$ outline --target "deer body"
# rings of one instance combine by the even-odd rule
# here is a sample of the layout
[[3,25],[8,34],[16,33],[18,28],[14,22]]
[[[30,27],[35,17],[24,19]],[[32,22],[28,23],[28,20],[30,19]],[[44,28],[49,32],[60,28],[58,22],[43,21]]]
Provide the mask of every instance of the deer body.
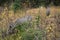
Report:
[[[16,25],[19,25],[25,22],[28,22],[32,20],[32,16],[27,16],[20,18],[15,21],[15,23],[13,23],[11,22],[7,31],[2,33],[2,36],[5,35],[10,35],[10,33],[14,33],[14,32]],[[4,37],[5,37],[6,36],[4,36]]]

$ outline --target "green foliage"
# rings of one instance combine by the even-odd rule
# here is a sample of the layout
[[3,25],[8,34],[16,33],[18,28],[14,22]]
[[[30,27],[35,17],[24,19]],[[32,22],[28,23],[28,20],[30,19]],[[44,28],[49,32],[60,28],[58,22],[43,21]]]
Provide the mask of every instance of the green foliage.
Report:
[[42,40],[42,32],[39,30],[30,29],[30,30],[27,31],[29,32],[23,32],[22,35],[22,40],[36,40],[38,37],[38,40]]
[[47,6],[52,3],[51,2],[53,2],[53,4],[57,6],[58,5],[60,5],[60,0],[0,0],[0,5],[2,5],[6,4],[10,6],[10,5],[13,1],[13,7],[14,11],[20,9],[24,7],[25,6],[22,6],[24,3],[29,6],[29,5],[34,8],[37,7],[41,6],[42,5]]
[[0,0],[0,6],[4,6],[4,4],[6,4],[10,6],[9,4],[14,0]]
[[[44,5],[49,5],[51,1],[41,0],[15,0],[13,4],[13,9],[16,10],[23,8],[26,6],[29,7],[30,4],[30,7],[35,8],[41,6],[42,5],[46,6]],[[24,3],[25,3],[25,4],[24,5]],[[22,7],[22,5],[23,5],[23,6]]]
[[14,11],[24,8],[25,6],[29,7],[29,4],[31,8],[35,8],[43,5],[44,6],[48,6],[52,3],[51,2],[55,5],[60,5],[60,1],[58,0],[52,0],[54,1],[50,0],[15,0],[13,3],[13,7]]
[[56,6],[60,5],[60,0],[54,0],[53,2],[55,6]]
[[[34,40],[39,39],[37,40],[42,40],[43,32],[42,31],[38,29],[34,29],[32,25],[32,27],[27,26],[29,25],[29,22],[25,22],[27,23],[24,23],[20,25],[19,25],[15,28],[17,29],[21,32],[19,33],[21,37],[21,40]],[[38,18],[39,20],[39,17]]]
[[40,28],[40,15],[37,15],[35,19],[36,21],[36,25],[39,30]]
[[22,5],[21,0],[15,0],[13,4],[13,10],[15,11],[22,8]]
[[25,40],[33,40],[34,36],[32,33],[25,32],[22,34],[22,38],[20,39]]
[[40,15],[36,16],[36,22],[39,23],[40,19]]
[[27,22],[16,26],[17,29],[21,32],[27,31],[25,30],[28,28],[28,24],[30,23]]

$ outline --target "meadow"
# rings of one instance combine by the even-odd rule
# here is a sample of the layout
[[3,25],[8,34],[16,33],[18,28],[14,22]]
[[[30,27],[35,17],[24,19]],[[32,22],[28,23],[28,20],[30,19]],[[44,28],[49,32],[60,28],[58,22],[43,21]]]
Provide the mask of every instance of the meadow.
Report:
[[[58,30],[60,28],[60,26],[58,26],[59,25],[57,21],[60,20],[59,17],[60,17],[60,6],[57,6],[57,7],[53,6],[50,7],[50,15],[49,16],[46,16],[46,8],[45,7],[33,8],[32,9],[26,9],[26,10],[17,10],[17,12],[15,14],[14,11],[11,9],[8,11],[7,8],[4,9],[4,11],[1,12],[0,14],[0,40],[35,40],[36,39],[36,40],[60,40],[60,31]],[[23,17],[27,15],[31,15],[33,19],[32,18],[31,25],[32,25],[32,27],[29,27],[28,23],[24,23],[24,24],[18,26],[17,28],[14,29],[17,30],[18,32],[11,35],[8,35],[3,39],[1,36],[2,35],[2,30],[3,32],[6,31],[8,29],[9,23],[12,23],[13,22],[14,23],[18,19]],[[22,27],[22,29],[20,30],[19,27]],[[27,26],[27,29],[26,29],[26,26]],[[39,27],[37,27],[39,25]],[[37,35],[37,37],[35,37]],[[40,35],[39,37],[38,35]],[[36,34],[36,33],[38,33]],[[29,35],[29,34],[31,34]],[[28,25],[28,26],[27,25]],[[39,28],[39,29],[38,29]],[[30,37],[29,37],[30,36]],[[28,38],[28,39],[27,39]]]

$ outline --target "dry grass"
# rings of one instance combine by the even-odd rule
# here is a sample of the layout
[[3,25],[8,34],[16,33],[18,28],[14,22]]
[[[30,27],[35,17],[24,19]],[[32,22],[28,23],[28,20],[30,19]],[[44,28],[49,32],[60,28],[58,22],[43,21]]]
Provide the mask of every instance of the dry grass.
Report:
[[[41,8],[29,9],[25,11],[27,12],[23,11],[17,11],[17,13],[13,14],[15,13],[11,10],[9,11],[9,15],[7,12],[8,16],[6,16],[6,11],[3,12],[0,16],[0,17],[4,20],[0,21],[0,25],[2,25],[0,27],[4,27],[8,24],[6,22],[8,19],[7,18],[9,17],[9,20],[14,22],[15,20],[26,15],[27,14],[28,15],[32,15],[34,17],[37,15],[41,15],[41,17],[44,21],[47,16],[46,15],[46,9],[47,8],[43,7]],[[52,16],[56,15],[56,13],[60,13],[60,7],[56,7],[52,6],[51,8],[50,6],[50,13],[51,13],[49,17],[54,17]]]
[[[42,21],[42,25],[43,27],[47,25],[43,22],[45,22],[45,20],[50,20],[50,17],[53,17],[57,14],[55,13],[60,13],[60,7],[56,7],[52,6],[51,8],[50,6],[50,15],[48,16],[46,16],[46,8],[45,7],[32,9],[29,9],[25,11],[20,11],[20,10],[16,12],[18,13],[13,14],[15,13],[11,10],[9,11],[9,15],[7,12],[8,16],[6,15],[6,11],[5,11],[0,15],[0,19],[1,17],[2,19],[0,22],[0,29],[2,30],[6,30],[8,25],[8,20],[11,22],[12,21],[13,22],[17,21],[15,20],[26,15],[32,15],[33,16],[33,20],[36,15],[40,15],[42,20],[41,23]],[[8,18],[9,18],[10,19],[8,19]],[[51,18],[51,20],[52,20],[52,19]]]

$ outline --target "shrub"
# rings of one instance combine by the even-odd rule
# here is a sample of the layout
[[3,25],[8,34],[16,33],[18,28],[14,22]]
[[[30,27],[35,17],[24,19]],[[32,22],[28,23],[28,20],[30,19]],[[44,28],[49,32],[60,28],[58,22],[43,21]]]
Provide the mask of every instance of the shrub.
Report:
[[20,33],[21,39],[22,40],[36,40],[34,39],[42,40],[42,38],[43,34],[42,36],[43,32],[42,31],[38,29],[34,29],[32,26],[31,29],[28,25],[28,23],[24,23],[16,27],[20,32],[19,35]]

